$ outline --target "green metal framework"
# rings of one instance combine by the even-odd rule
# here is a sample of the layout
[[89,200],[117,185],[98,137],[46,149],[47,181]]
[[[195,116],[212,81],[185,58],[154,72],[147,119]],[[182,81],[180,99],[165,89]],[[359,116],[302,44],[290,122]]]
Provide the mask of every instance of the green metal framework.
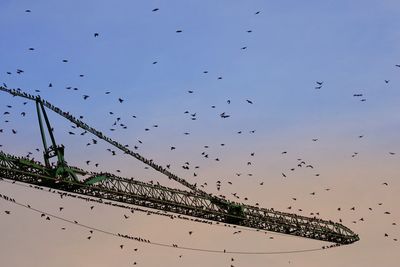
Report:
[[[98,131],[39,97],[32,96],[19,90],[9,89],[0,86],[0,91],[2,91],[36,101],[40,128],[45,151],[44,150],[45,165],[27,158],[13,156],[0,151],[0,177],[20,182],[52,188],[78,194],[166,211],[222,223],[226,223],[261,230],[271,231],[290,235],[331,242],[339,244],[349,244],[359,240],[359,236],[342,224],[317,218],[313,218],[246,205],[230,201],[205,192],[153,162],[132,151]],[[80,127],[120,149],[170,178],[177,181],[193,191],[190,192],[142,182],[134,179],[127,179],[107,173],[90,173],[75,167],[68,166],[64,159],[64,150],[62,146],[57,146],[45,111],[44,106],[54,111]],[[52,147],[47,147],[44,129],[41,118],[40,110],[43,114],[52,143]],[[57,166],[52,166],[48,160],[53,157],[57,157]],[[82,176],[80,180],[77,175]]]

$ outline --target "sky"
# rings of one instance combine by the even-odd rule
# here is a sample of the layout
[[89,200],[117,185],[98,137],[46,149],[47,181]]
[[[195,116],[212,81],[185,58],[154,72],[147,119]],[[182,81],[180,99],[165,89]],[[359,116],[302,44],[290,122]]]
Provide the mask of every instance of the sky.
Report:
[[[290,254],[252,255],[226,255],[156,247],[95,232],[88,241],[89,230],[53,218],[48,222],[35,212],[0,200],[0,255],[3,266],[134,266],[188,266],[397,266],[399,261],[400,217],[398,205],[400,198],[400,66],[400,2],[392,0],[314,1],[210,1],[147,1],[139,0],[98,1],[1,0],[0,5],[0,83],[44,98],[112,138],[131,147],[138,146],[137,152],[163,166],[170,164],[173,172],[213,194],[222,194],[231,200],[308,216],[319,211],[320,218],[342,222],[360,236],[360,242],[328,250]],[[109,231],[129,233],[169,244],[218,250],[257,252],[277,252],[318,248],[327,243],[271,233],[264,234],[242,229],[242,233],[233,235],[236,229],[177,220],[101,205],[91,210],[90,203],[71,198],[61,199],[54,194],[1,181],[0,192],[39,209]],[[143,164],[119,151],[114,156],[106,149],[114,149],[103,141],[88,146],[94,137],[72,128],[71,123],[48,110],[57,143],[65,145],[65,156],[68,163],[91,171],[105,171],[144,181],[157,181],[166,186],[185,189],[180,185],[146,168]],[[42,146],[34,103],[23,104],[26,100],[0,92],[0,151],[25,157],[30,151],[35,159],[42,161]],[[298,167],[299,158],[314,168]],[[190,162],[190,171],[180,167]],[[218,180],[222,182],[220,191],[215,187]]]

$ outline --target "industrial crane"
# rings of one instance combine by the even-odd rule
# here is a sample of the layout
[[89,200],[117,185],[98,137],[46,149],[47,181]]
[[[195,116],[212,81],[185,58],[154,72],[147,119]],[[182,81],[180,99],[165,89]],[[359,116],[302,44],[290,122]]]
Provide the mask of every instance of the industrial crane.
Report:
[[[123,145],[113,140],[97,130],[38,96],[31,95],[19,89],[10,89],[4,86],[0,86],[0,91],[35,102],[41,135],[44,148],[44,164],[25,157],[17,157],[0,151],[0,178],[16,181],[33,185],[46,187],[75,194],[155,209],[193,217],[218,223],[223,223],[296,236],[330,242],[341,245],[350,244],[359,240],[359,236],[345,226],[339,223],[314,217],[313,218],[238,203],[210,194],[172,173],[165,168],[129,149],[127,145]],[[93,173],[68,165],[64,158],[64,145],[57,145],[46,111],[45,107],[64,117],[78,127],[83,129],[142,162],[150,167],[187,187],[190,191],[176,189],[116,176],[109,173]],[[46,131],[50,139],[51,145],[47,144]],[[56,161],[50,162],[53,157]]]

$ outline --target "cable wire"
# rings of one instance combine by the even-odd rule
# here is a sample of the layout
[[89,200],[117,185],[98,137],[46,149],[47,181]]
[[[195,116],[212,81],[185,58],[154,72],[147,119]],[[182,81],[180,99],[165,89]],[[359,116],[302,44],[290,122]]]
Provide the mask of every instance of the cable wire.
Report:
[[76,221],[70,220],[39,209],[34,208],[28,205],[23,204],[18,202],[14,199],[7,196],[3,194],[0,194],[0,199],[8,201],[14,204],[19,206],[30,210],[65,222],[71,224],[84,228],[102,233],[108,235],[116,237],[130,240],[150,245],[162,247],[172,248],[182,250],[195,251],[199,252],[212,253],[228,254],[243,255],[269,255],[288,254],[301,253],[312,252],[316,251],[325,250],[329,248],[338,247],[338,245],[334,245],[325,247],[297,250],[277,251],[241,251],[217,250],[202,248],[179,246],[173,244],[169,244],[160,242],[151,242],[147,240],[140,237],[134,237],[129,235],[125,235],[109,231],[91,226],[80,223]]

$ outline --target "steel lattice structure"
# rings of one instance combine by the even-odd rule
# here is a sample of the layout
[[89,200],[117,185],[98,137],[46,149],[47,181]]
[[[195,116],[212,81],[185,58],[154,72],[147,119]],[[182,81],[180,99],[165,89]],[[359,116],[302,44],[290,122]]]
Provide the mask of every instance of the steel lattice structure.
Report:
[[[184,179],[173,174],[159,165],[130,150],[125,146],[115,141],[64,111],[39,97],[28,94],[19,90],[0,87],[0,91],[35,101],[44,148],[44,157],[45,165],[28,158],[13,156],[0,151],[0,177],[29,184],[47,187],[77,194],[120,202],[194,217],[219,223],[224,223],[296,236],[342,244],[350,244],[359,240],[359,236],[342,224],[317,218],[313,218],[237,203],[206,193]],[[190,189],[192,191],[186,191],[175,189],[131,179],[122,178],[109,173],[91,173],[75,167],[69,166],[64,159],[64,147],[56,145],[49,121],[46,114],[45,106],[67,119],[79,127],[91,133],[160,172]],[[52,145],[47,146],[43,117],[45,122]],[[58,158],[56,164],[51,164],[49,160],[54,157]]]

